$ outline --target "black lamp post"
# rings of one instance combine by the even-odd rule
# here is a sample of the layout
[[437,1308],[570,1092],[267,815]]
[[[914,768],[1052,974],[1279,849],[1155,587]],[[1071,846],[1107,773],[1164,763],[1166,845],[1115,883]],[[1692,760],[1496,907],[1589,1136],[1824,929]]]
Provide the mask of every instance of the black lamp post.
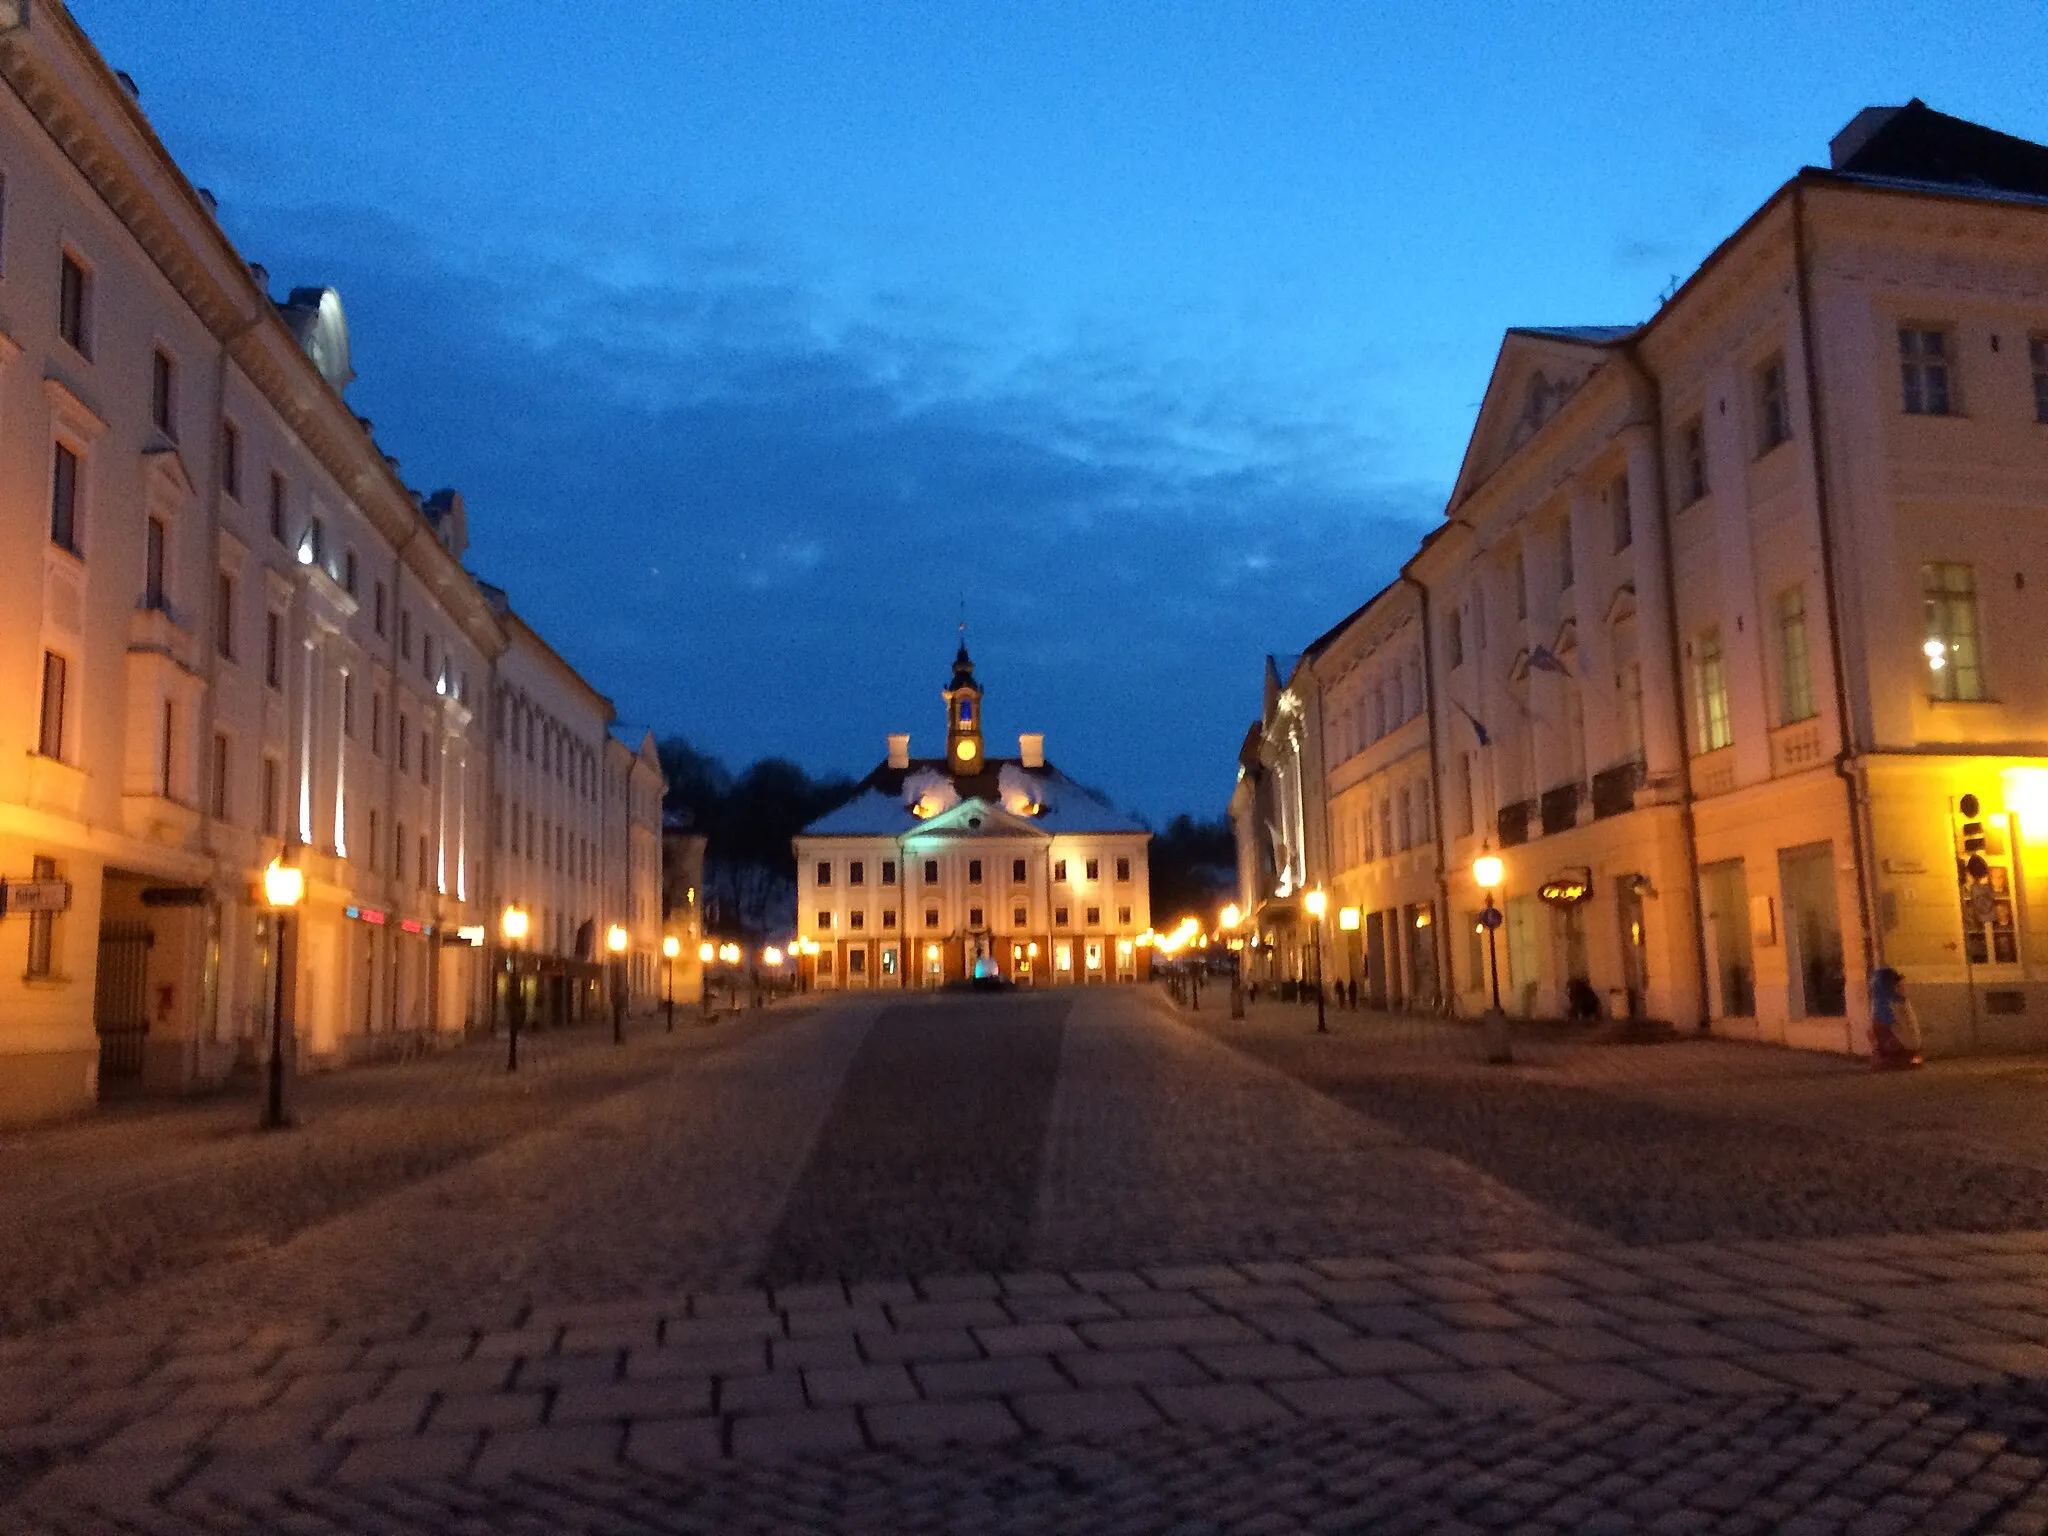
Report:
[[261,1126],[266,1129],[282,1129],[292,1124],[285,1108],[285,1043],[287,1035],[285,1017],[287,994],[284,968],[287,954],[285,929],[291,912],[304,898],[304,872],[284,863],[281,855],[267,867],[264,877],[265,896],[272,910],[274,960],[273,969],[273,996],[266,1104]]
[[1304,907],[1315,921],[1314,938],[1315,984],[1317,1015],[1317,1033],[1328,1033],[1324,994],[1322,956],[1324,916],[1327,910],[1327,896],[1321,889],[1309,891],[1304,898]]
[[663,971],[664,1005],[667,1033],[674,1033],[673,967],[680,950],[680,941],[675,935],[668,935],[663,939]]
[[1501,1005],[1498,968],[1496,933],[1503,919],[1492,893],[1502,882],[1503,864],[1499,856],[1483,853],[1473,864],[1473,880],[1485,893],[1481,922],[1486,931],[1491,1000],[1491,1005],[1484,1022],[1484,1037],[1488,1062],[1494,1064],[1509,1064],[1513,1059],[1508,1039],[1506,1017]]
[[623,1026],[627,1000],[627,971],[625,953],[629,939],[626,929],[614,923],[608,930],[607,945],[611,957],[609,966],[614,1045],[623,1045]]
[[517,1072],[519,1037],[524,1011],[523,987],[518,962],[518,946],[528,933],[529,919],[525,910],[515,904],[507,907],[501,915],[501,936],[504,941],[507,968],[508,1072]]

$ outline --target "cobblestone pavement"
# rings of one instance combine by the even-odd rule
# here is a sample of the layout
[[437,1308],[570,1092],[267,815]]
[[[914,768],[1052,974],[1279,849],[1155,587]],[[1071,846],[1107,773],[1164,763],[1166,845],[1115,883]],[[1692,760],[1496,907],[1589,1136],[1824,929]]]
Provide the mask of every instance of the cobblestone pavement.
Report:
[[[448,1169],[307,1228],[275,1248],[156,1279],[57,1325],[0,1343],[0,1529],[67,1531],[1475,1531],[2048,1531],[2048,1217],[2025,1219],[2036,1131],[2015,1123],[2012,1154],[1970,1106],[2016,1102],[2031,1066],[1873,1079],[1845,1063],[1714,1043],[1629,1048],[1531,1036],[1520,1068],[1485,1069],[1458,1027],[1343,1016],[1336,1037],[1299,1052],[1300,1009],[1182,1018],[1151,994],[1093,993],[1053,999],[854,1003],[783,1016]],[[1857,1222],[1852,1188],[1894,1135],[2016,1182],[1993,1209],[1958,1206],[1975,1231],[1896,1202]],[[1554,1158],[1662,1209],[1673,1233],[1516,1160]],[[1611,1139],[1602,1158],[1562,1124],[1561,1092]],[[1464,1098],[1519,1128],[1489,1135],[1439,1103]],[[1855,1161],[1827,1178],[1797,1175],[1790,1147]],[[1705,1188],[1715,1178],[1747,1184],[1768,1220]],[[985,1127],[995,1156],[934,1175]],[[1929,1202],[1959,1194],[1931,1178],[1912,1187]],[[1709,1198],[1710,1221],[1682,1215],[1694,1191]]]

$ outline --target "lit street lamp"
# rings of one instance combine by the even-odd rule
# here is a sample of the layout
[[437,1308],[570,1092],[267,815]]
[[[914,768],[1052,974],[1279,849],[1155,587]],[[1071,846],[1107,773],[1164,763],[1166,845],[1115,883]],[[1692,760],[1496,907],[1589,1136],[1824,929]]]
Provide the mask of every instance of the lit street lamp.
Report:
[[267,867],[264,877],[265,898],[271,908],[274,944],[273,997],[267,1103],[261,1127],[276,1130],[291,1124],[285,1109],[285,1076],[284,1063],[286,990],[284,968],[286,956],[285,929],[290,913],[304,897],[304,874],[298,868],[283,863],[281,855]]
[[1328,1033],[1323,985],[1322,953],[1323,921],[1327,908],[1327,896],[1321,889],[1308,891],[1304,898],[1304,907],[1315,920],[1314,950],[1315,956],[1315,981],[1317,1012],[1317,1033]]
[[529,918],[525,910],[514,904],[506,907],[501,915],[500,928],[505,945],[508,983],[508,1073],[518,1070],[518,1041],[520,1028],[523,1021],[524,1001],[517,960],[518,947],[529,931]]
[[666,1032],[673,1033],[674,1025],[673,970],[674,963],[680,953],[680,939],[673,935],[664,936],[662,946],[663,964],[664,1000],[666,1020]]
[[699,956],[701,964],[700,981],[700,1016],[702,1023],[709,1024],[711,1011],[711,967],[717,956],[717,948],[712,942],[706,941],[699,945]]
[[607,947],[612,957],[609,968],[611,973],[611,996],[614,1044],[623,1044],[623,1024],[626,1007],[626,965],[624,954],[630,937],[622,925],[612,924],[607,931]]
[[[1230,1017],[1235,1021],[1246,1017],[1242,979],[1242,950],[1239,944],[1233,942],[1230,946],[1231,976]],[[1220,915],[1221,926],[1228,932],[1235,932],[1242,920],[1242,911],[1235,903],[1225,905]]]
[[1495,933],[1502,921],[1502,915],[1494,900],[1493,892],[1502,883],[1504,866],[1499,856],[1484,853],[1474,861],[1472,870],[1474,881],[1485,893],[1484,908],[1479,919],[1486,932],[1491,996],[1491,1006],[1485,1017],[1483,1030],[1488,1062],[1494,1064],[1506,1064],[1513,1060],[1508,1040],[1505,1014],[1501,1006]]

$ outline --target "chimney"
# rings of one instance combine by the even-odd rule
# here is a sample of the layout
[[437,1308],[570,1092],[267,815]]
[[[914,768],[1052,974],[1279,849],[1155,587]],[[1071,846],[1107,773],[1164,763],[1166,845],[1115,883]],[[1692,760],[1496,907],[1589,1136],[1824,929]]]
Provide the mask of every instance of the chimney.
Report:
[[901,769],[909,766],[909,747],[910,737],[908,733],[895,733],[888,736],[887,765],[891,768]]
[[1028,769],[1038,769],[1044,767],[1044,737],[1042,733],[1022,733],[1019,738],[1019,755],[1022,766]]
[[1873,107],[1863,109],[1830,140],[1830,167],[1836,170],[1844,170],[1862,148],[1904,108],[1897,107]]

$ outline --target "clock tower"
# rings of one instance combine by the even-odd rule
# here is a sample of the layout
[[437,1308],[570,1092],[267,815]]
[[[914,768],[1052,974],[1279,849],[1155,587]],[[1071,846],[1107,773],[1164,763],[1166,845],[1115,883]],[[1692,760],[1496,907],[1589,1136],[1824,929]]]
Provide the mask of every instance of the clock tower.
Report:
[[984,768],[983,737],[981,713],[982,691],[974,675],[973,664],[966,648],[963,634],[953,665],[952,679],[943,691],[947,712],[946,754],[949,769],[955,776],[976,773]]

